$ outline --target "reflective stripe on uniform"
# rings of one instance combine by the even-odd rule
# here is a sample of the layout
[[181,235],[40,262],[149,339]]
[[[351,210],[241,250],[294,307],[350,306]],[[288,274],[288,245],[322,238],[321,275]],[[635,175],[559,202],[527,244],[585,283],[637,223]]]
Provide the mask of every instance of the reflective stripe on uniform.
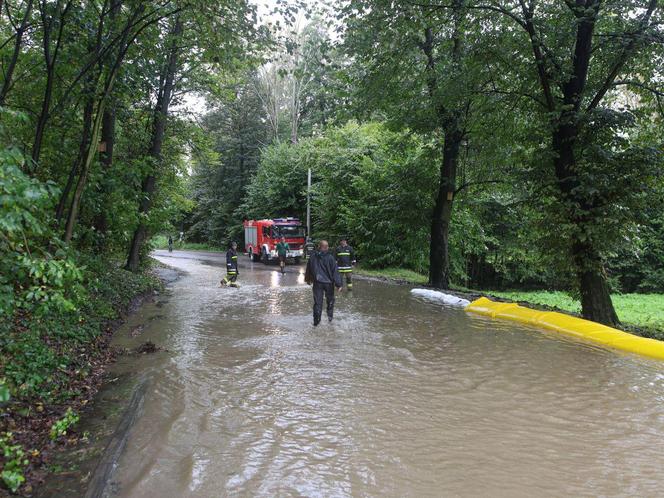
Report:
[[342,253],[337,253],[337,256],[350,256],[350,253],[349,252],[346,252]]
[[227,273],[227,275],[237,275],[237,272],[234,270],[228,270]]
[[341,273],[352,273],[353,269],[351,268],[347,269],[343,268],[344,269],[340,268],[339,271]]

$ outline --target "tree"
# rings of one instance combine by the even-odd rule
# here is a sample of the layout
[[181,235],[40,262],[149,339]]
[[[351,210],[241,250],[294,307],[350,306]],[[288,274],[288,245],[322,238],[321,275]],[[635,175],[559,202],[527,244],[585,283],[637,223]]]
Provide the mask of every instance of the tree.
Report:
[[[297,144],[285,143],[275,144],[265,149],[257,172],[249,186],[242,211],[252,218],[287,216],[305,216],[307,170],[313,171],[313,228],[316,238],[326,238],[332,242],[347,236],[358,252],[364,265],[377,267],[404,266],[421,272],[427,267],[428,251],[426,240],[429,222],[421,213],[430,211],[433,203],[433,184],[438,170],[431,160],[432,147],[418,136],[408,132],[393,132],[380,123],[359,124],[350,122],[340,127],[328,127],[319,135],[301,139]],[[410,189],[398,188],[407,182]]]
[[256,82],[256,91],[262,102],[275,141],[287,138],[293,143],[297,143],[304,129],[304,136],[310,135],[316,126],[323,127],[335,112],[334,87],[338,53],[334,51],[328,33],[329,25],[318,13],[307,23],[303,25],[298,21],[283,33],[277,34],[278,42],[275,47],[275,51],[270,60],[260,68]]
[[246,188],[258,167],[261,151],[270,141],[270,129],[265,121],[262,103],[255,90],[255,73],[252,72],[229,85],[229,95],[215,99],[215,108],[203,118],[203,134],[209,138],[209,146],[198,149],[195,154],[192,183],[196,207],[189,222],[191,226],[188,232],[190,238],[216,244],[224,243],[237,236],[238,228],[241,224],[242,212],[238,209],[244,198]]
[[[7,16],[13,28],[11,37],[14,39],[14,47],[7,65],[3,64],[4,70],[2,86],[0,88],[0,107],[4,105],[5,100],[13,84],[13,76],[16,68],[23,43],[24,35],[28,29],[31,18],[34,0],[26,0],[23,4],[23,15],[17,6],[16,12],[12,14],[9,3],[5,4]],[[2,15],[2,2],[0,2],[0,18]],[[20,21],[15,18],[18,13]],[[10,38],[4,43],[8,43],[12,40]]]
[[[142,198],[139,205],[139,223],[135,230],[128,252],[126,268],[132,271],[138,271],[143,247],[148,235],[146,219],[151,208],[159,171],[162,166],[162,148],[166,135],[170,106],[175,95],[196,89],[199,84],[210,84],[210,79],[205,76],[211,66],[227,65],[222,69],[230,72],[249,59],[261,36],[259,28],[255,24],[255,7],[251,6],[244,0],[229,0],[211,5],[204,2],[196,5],[190,5],[177,16],[177,21],[168,28],[168,35],[164,37],[167,57],[153,81],[159,81],[154,86],[156,104],[152,116],[152,130],[148,155],[151,161],[150,170],[142,181]],[[183,59],[183,52],[188,47],[197,47],[189,52],[187,59]]]
[[385,112],[392,124],[401,127],[408,126],[437,138],[440,144],[438,187],[431,215],[429,284],[438,288],[448,288],[450,283],[449,236],[462,145],[469,140],[473,121],[480,118],[483,95],[477,91],[481,86],[479,66],[474,53],[481,42],[478,25],[473,24],[465,0],[453,0],[447,8],[432,8],[427,4],[399,3],[380,0],[354,0],[344,9],[343,18],[346,23],[344,42],[347,53],[354,59],[358,97],[362,107]]
[[[520,70],[512,81],[527,78],[538,88],[541,125],[549,140],[550,159],[547,163],[549,175],[539,178],[551,178],[555,186],[556,208],[569,229],[566,233],[584,317],[613,326],[619,322],[611,300],[601,246],[607,240],[596,228],[603,211],[629,203],[640,189],[628,190],[638,182],[639,170],[650,162],[620,139],[620,133],[629,127],[631,111],[618,109],[611,93],[620,86],[648,87],[656,86],[656,70],[651,64],[663,40],[662,25],[663,8],[656,0],[638,1],[613,1],[587,0],[552,2],[519,0],[512,2],[490,2],[472,5],[476,9],[484,11],[493,19],[498,12],[506,23],[502,33],[512,35],[515,52],[511,68]],[[616,162],[619,156],[630,169],[625,176]],[[621,192],[614,189],[617,179],[628,177]]]

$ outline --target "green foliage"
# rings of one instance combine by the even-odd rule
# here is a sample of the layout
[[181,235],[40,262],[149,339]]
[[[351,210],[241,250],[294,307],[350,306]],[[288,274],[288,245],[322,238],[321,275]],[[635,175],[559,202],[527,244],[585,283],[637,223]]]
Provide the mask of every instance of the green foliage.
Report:
[[66,434],[69,429],[79,421],[80,417],[78,414],[74,413],[72,409],[68,408],[66,412],[62,418],[54,422],[50,430],[49,436],[53,441]]
[[[614,294],[612,297],[617,311],[626,325],[644,329],[639,331],[642,335],[654,335],[661,340],[664,336],[661,332],[664,328],[664,294]],[[553,307],[565,311],[576,313],[581,311],[580,302],[565,292],[537,291],[489,291],[493,295],[515,301],[531,303]]]
[[348,236],[365,265],[376,267],[403,266],[422,273],[428,266],[428,237],[437,169],[431,147],[417,136],[406,132],[399,133],[390,131],[381,124],[371,123],[361,126],[351,122],[343,127],[330,130],[319,138],[314,139],[305,160],[307,166],[313,168],[315,179],[313,203],[314,223],[317,238],[327,237],[334,243],[342,236]]
[[10,317],[17,308],[40,314],[59,311],[71,311],[74,307],[72,300],[80,290],[81,274],[71,255],[52,233],[50,226],[50,212],[56,190],[52,183],[45,184],[24,174],[22,170],[24,159],[21,153],[15,148],[0,149],[0,316]]
[[307,179],[306,154],[309,149],[310,140],[305,140],[296,145],[285,143],[277,144],[267,148],[262,154],[259,168],[247,188],[247,195],[239,210],[245,218],[260,219],[268,217],[291,216],[303,217],[306,213],[306,185]]
[[287,216],[304,217],[306,208],[306,187],[307,169],[313,169],[313,235],[317,238],[328,238],[333,245],[342,236],[349,237],[364,265],[379,267],[400,265],[422,272],[427,266],[429,220],[436,173],[435,163],[431,159],[431,148],[414,134],[396,133],[377,123],[361,125],[352,122],[342,127],[329,129],[320,136],[301,140],[298,144],[278,144],[266,149],[262,157],[260,167],[247,190],[247,197],[241,209],[248,218]]
[[384,278],[416,284],[423,285],[427,284],[428,278],[426,275],[410,270],[403,268],[393,268],[369,269],[359,266],[355,271],[358,275],[365,275],[371,277]]
[[82,272],[82,282],[85,292],[77,294],[73,310],[49,309],[48,313],[37,315],[23,311],[17,312],[13,319],[0,321],[0,353],[4,360],[0,366],[0,377],[6,381],[2,384],[15,403],[28,400],[57,401],[66,401],[72,394],[69,389],[69,382],[78,376],[82,376],[91,368],[87,354],[93,354],[108,321],[116,319],[125,311],[134,297],[161,286],[156,277],[144,273],[135,274],[122,269],[117,262],[112,262],[99,258],[83,258],[78,262]]
[[251,74],[246,78],[233,83],[231,95],[215,99],[215,109],[206,115],[203,123],[204,135],[200,141],[195,156],[191,188],[196,208],[185,221],[187,239],[219,246],[226,246],[230,239],[237,239],[239,235],[238,228],[242,221],[242,214],[237,210],[244,196],[246,187],[257,168],[262,144],[266,142],[268,133],[265,121],[262,117],[262,105],[255,89],[255,75]]
[[16,492],[25,481],[24,472],[29,462],[21,445],[17,444],[12,444],[13,440],[13,435],[10,431],[0,437],[0,450],[3,456],[3,466],[0,475],[4,484],[13,492]]

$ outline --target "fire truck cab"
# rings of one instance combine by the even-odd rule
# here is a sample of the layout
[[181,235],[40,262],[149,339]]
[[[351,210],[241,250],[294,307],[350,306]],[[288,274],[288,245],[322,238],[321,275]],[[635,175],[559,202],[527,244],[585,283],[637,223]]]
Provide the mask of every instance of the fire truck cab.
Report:
[[276,247],[282,236],[285,237],[290,249],[288,257],[294,259],[298,264],[303,256],[306,239],[305,229],[298,218],[284,218],[257,220],[244,220],[245,251],[253,262],[260,261],[266,264],[278,258]]

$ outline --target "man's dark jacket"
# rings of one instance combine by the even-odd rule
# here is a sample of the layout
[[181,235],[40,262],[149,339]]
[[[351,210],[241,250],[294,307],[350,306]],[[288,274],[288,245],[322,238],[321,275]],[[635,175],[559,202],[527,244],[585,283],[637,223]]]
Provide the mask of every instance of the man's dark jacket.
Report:
[[316,283],[329,284],[333,284],[338,288],[342,286],[342,281],[341,276],[338,270],[336,260],[333,254],[329,252],[322,252],[318,251],[312,255],[308,262],[305,275],[305,281],[310,284]]

